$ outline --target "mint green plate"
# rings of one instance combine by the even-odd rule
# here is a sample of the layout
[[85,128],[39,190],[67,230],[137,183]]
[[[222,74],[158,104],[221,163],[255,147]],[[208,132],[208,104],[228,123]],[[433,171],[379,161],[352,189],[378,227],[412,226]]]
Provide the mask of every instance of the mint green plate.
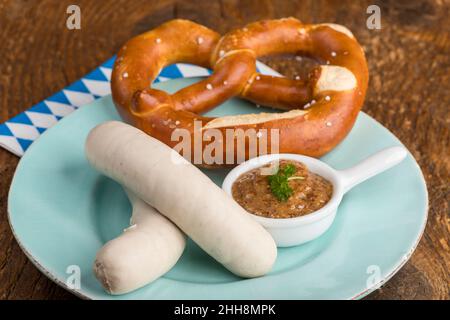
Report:
[[[276,263],[269,275],[254,279],[243,279],[236,277],[211,258],[192,242],[188,243],[186,251],[175,267],[160,279],[132,293],[120,296],[112,296],[105,293],[91,271],[96,252],[105,242],[119,235],[127,225],[130,215],[130,205],[120,185],[100,174],[87,163],[84,154],[84,141],[90,129],[103,121],[119,119],[110,97],[105,97],[79,110],[61,121],[33,144],[20,161],[11,186],[8,204],[9,220],[16,238],[25,253],[36,266],[51,279],[79,296],[95,299],[340,299],[361,298],[389,279],[408,259],[417,245],[425,226],[427,217],[427,189],[420,169],[411,154],[399,165],[352,189],[344,198],[339,208],[336,220],[330,230],[318,239],[301,246],[279,249]],[[337,169],[349,167],[369,155],[385,147],[402,144],[388,130],[364,113],[360,113],[355,126],[344,142],[322,159]],[[227,102],[209,113],[219,115],[256,112],[254,106],[247,102],[235,99]],[[197,80],[180,79],[157,84],[159,88],[172,92]],[[205,172],[220,186],[227,170]],[[68,284],[75,284],[79,269],[81,277],[80,288],[70,289]]]

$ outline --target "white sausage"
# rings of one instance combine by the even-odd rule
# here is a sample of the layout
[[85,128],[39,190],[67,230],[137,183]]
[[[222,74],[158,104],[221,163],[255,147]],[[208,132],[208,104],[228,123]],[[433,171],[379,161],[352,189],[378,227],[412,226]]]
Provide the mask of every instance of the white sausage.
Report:
[[129,227],[118,237],[108,242],[98,251],[94,265],[94,272],[106,291],[112,294],[123,294],[137,289],[160,277],[172,268],[182,254],[186,243],[184,234],[175,225],[146,203],[127,190],[127,194],[132,205],[132,215]]
[[250,217],[248,213],[198,169],[166,145],[135,128],[121,122],[113,121],[99,125],[90,132],[86,142],[86,150],[87,158],[94,167],[119,182],[172,221],[189,236],[204,250],[233,273],[243,277],[256,277],[266,274],[271,268],[276,258],[277,252],[275,242],[267,231]]

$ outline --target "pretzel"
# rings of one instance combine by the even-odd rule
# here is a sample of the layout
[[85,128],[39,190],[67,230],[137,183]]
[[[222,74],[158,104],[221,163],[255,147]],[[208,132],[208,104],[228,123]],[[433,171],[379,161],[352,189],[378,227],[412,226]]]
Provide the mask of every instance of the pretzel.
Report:
[[[353,126],[366,94],[368,79],[368,70],[363,50],[349,30],[341,25],[331,24],[303,24],[294,18],[260,21],[232,31],[221,38],[217,33],[195,23],[183,20],[174,20],[129,41],[119,53],[112,76],[112,91],[114,101],[123,119],[173,148],[179,141],[172,139],[173,133],[183,128],[193,137],[197,129],[204,135],[210,130],[219,130],[224,138],[228,129],[252,129],[256,131],[277,129],[279,136],[277,150],[265,150],[265,152],[295,153],[318,157],[333,149],[348,133]],[[306,80],[266,76],[256,72],[255,63],[257,57],[281,53],[306,55],[317,60],[322,65],[313,69]],[[213,69],[213,75],[172,95],[149,87],[162,67],[175,62],[188,62]],[[234,96],[242,97],[258,104],[286,110],[282,113],[265,113],[228,116],[218,118],[204,117],[198,115]],[[227,158],[226,153],[233,151],[233,162],[238,161],[236,154],[236,140],[232,144],[219,140],[224,154],[223,158]],[[244,160],[256,155],[245,150]],[[196,120],[201,122],[200,130],[193,125]],[[222,166],[224,163],[206,163],[213,166]],[[201,141],[203,150],[207,147],[207,142]],[[271,144],[270,135],[266,143]],[[206,161],[201,159],[203,166]]]

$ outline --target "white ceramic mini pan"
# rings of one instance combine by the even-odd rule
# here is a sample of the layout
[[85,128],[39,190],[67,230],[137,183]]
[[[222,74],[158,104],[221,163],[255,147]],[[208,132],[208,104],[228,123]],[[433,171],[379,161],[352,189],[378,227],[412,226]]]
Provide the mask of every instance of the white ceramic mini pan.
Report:
[[322,176],[333,184],[333,192],[332,197],[328,203],[320,209],[312,213],[303,216],[291,218],[267,218],[248,213],[258,222],[272,235],[278,247],[286,247],[299,245],[312,240],[318,237],[328,230],[334,220],[339,205],[345,193],[358,184],[398,164],[406,157],[407,153],[406,149],[402,147],[392,147],[383,150],[367,158],[358,164],[345,170],[336,170],[332,168],[325,163],[317,159],[305,156],[294,154],[274,154],[266,155],[254,158],[239,165],[229,172],[222,185],[223,190],[232,197],[232,186],[235,180],[244,173],[277,160],[292,160],[304,163],[310,171]]

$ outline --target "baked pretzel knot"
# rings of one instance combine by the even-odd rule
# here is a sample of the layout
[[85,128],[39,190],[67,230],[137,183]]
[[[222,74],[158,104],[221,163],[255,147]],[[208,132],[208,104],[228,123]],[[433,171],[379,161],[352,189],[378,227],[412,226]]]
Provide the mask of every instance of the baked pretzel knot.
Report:
[[[119,52],[112,75],[112,92],[114,101],[122,117],[128,122],[172,147],[179,143],[179,139],[173,139],[179,129],[185,129],[192,138],[192,147],[195,141],[194,136],[198,131],[207,139],[200,144],[205,150],[208,140],[224,145],[214,151],[220,150],[224,152],[222,159],[231,159],[235,162],[264,153],[276,152],[283,153],[295,153],[318,157],[333,149],[351,130],[365,97],[368,81],[368,70],[363,50],[349,30],[341,25],[331,24],[304,24],[293,18],[256,22],[230,32],[221,37],[216,32],[195,23],[183,20],[173,20],[130,40]],[[256,72],[255,64],[257,57],[285,53],[312,57],[321,64],[312,70],[307,79],[291,79],[263,75]],[[211,76],[171,95],[149,87],[163,67],[176,62],[186,62],[213,69]],[[228,116],[215,118],[198,115],[235,96],[249,100],[257,104],[285,110],[281,113],[263,113]],[[255,132],[277,132],[277,151],[269,148],[252,153],[247,146],[243,157],[237,156],[238,134],[230,140],[226,139],[228,129],[251,129]],[[210,163],[202,157],[199,164],[219,166],[226,163]],[[268,146],[272,146],[270,133],[265,138]],[[194,125],[194,120],[201,121],[200,128]],[[191,155],[182,154],[192,160]],[[213,131],[212,138],[207,134]]]

